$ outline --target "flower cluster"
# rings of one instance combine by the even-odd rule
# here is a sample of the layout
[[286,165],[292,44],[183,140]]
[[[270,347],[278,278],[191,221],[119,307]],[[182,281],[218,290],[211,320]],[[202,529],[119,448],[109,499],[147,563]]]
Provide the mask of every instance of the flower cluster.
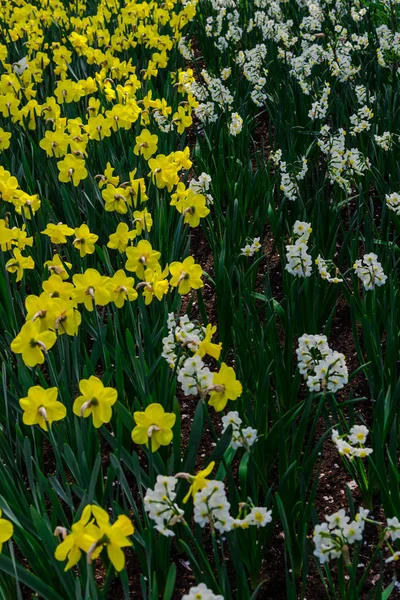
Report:
[[[314,261],[317,266],[319,274],[323,280],[325,280],[331,283],[337,284],[343,282],[342,278],[337,277],[338,271],[337,267],[333,263],[332,261],[323,259],[322,255],[318,255],[317,259]],[[331,274],[330,271],[334,271],[334,275]]]
[[246,244],[246,246],[242,248],[241,249],[241,255],[249,257],[251,257],[260,250],[261,246],[260,239],[261,238],[257,237],[252,240],[250,244]]
[[308,248],[307,244],[312,230],[310,223],[296,221],[293,227],[293,235],[295,239],[295,243],[293,244],[286,245],[286,256],[287,262],[285,269],[292,275],[296,277],[309,277],[312,271],[311,267],[312,263],[312,257],[307,253]]
[[243,120],[238,113],[232,113],[231,118],[231,122],[229,126],[229,131],[232,136],[236,136],[242,131],[243,125]]
[[335,429],[332,430],[332,436],[331,438],[337,449],[340,455],[347,456],[351,461],[355,458],[364,458],[368,456],[373,452],[372,448],[365,447],[365,445],[369,431],[366,426],[362,425],[360,426],[353,426],[350,430],[349,434],[339,435],[339,432]]
[[223,596],[218,594],[218,595],[214,594],[204,583],[200,583],[198,586],[191,587],[188,593],[183,595],[181,600],[224,600]]
[[343,555],[347,564],[349,563],[348,546],[353,544],[357,541],[361,541],[363,536],[365,525],[365,521],[368,517],[369,511],[361,507],[356,515],[354,520],[350,521],[350,518],[346,514],[344,508],[330,515],[325,515],[326,522],[315,526],[313,537],[313,541],[315,546],[314,555],[319,558],[321,564],[327,563],[331,559],[339,557]]
[[242,421],[237,411],[231,411],[222,417],[223,428],[221,432],[225,432],[228,427],[232,426],[232,437],[230,445],[231,448],[235,449],[243,447],[248,451],[253,444],[257,441],[257,430],[249,426],[241,429]]
[[400,215],[400,194],[393,192],[393,193],[386,195],[386,203],[387,207],[397,215]]
[[296,352],[298,359],[298,365],[300,373],[306,377],[307,386],[310,391],[314,391],[327,390],[332,392],[336,392],[345,386],[348,381],[348,372],[345,361],[345,356],[341,353],[331,350],[329,346],[325,335],[309,335],[305,334],[299,338]]
[[128,539],[134,532],[133,524],[127,516],[121,514],[111,525],[108,513],[97,505],[88,505],[83,509],[80,519],[73,524],[69,533],[64,527],[57,527],[54,534],[62,539],[55,552],[55,558],[60,561],[67,561],[65,571],[76,565],[82,556],[82,552],[86,553],[88,564],[99,557],[105,548],[108,556],[116,571],[121,571],[125,564],[125,558],[122,548],[132,546],[132,542]]
[[176,495],[175,488],[179,479],[175,477],[170,477],[158,475],[156,484],[153,490],[147,489],[144,499],[144,506],[150,518],[156,522],[155,529],[165,536],[175,536],[174,532],[170,528],[176,523],[183,520],[184,511],[174,502]]
[[353,267],[355,273],[363,283],[365,290],[373,290],[377,286],[381,286],[385,284],[387,277],[384,272],[381,263],[376,259],[378,258],[376,254],[371,252],[372,253],[367,254],[361,259],[356,260]]
[[216,330],[216,326],[199,327],[185,315],[176,322],[172,313],[168,317],[168,336],[163,338],[163,351],[162,355],[167,361],[171,368],[177,368],[177,378],[186,396],[199,395],[204,399],[209,395],[208,404],[214,407],[217,412],[222,411],[229,400],[236,400],[242,393],[242,385],[237,379],[233,368],[222,362],[219,372],[212,372],[205,364],[202,358],[206,355],[218,360],[222,349],[221,344],[216,344],[211,341]]

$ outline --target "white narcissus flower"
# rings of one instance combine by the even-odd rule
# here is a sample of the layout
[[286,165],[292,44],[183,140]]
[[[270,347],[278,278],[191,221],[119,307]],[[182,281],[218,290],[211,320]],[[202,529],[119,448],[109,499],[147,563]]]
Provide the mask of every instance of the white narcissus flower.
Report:
[[188,593],[182,596],[182,600],[224,600],[223,596],[214,594],[204,583],[200,583],[198,586],[191,587]]
[[386,202],[387,207],[392,211],[396,213],[394,214],[400,215],[400,195],[396,192],[391,193],[393,194],[387,195],[385,196]]
[[336,351],[332,351],[329,347],[326,336],[312,335],[305,334],[299,338],[296,352],[298,359],[298,365],[300,373],[306,377],[308,387],[310,391],[320,391],[321,389],[335,392],[344,387],[348,381],[348,372],[344,355]]
[[356,260],[353,266],[354,271],[364,285],[365,290],[372,290],[377,286],[381,286],[385,284],[387,277],[384,272],[381,263],[377,259],[377,255],[374,253],[365,254],[362,259]]

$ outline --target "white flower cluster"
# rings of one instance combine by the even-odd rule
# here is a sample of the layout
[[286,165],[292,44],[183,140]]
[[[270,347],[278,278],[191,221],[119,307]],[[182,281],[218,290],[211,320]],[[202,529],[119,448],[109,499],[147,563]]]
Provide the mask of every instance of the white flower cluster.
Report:
[[246,503],[236,519],[230,515],[230,505],[226,497],[225,488],[223,482],[215,480],[208,480],[204,488],[194,494],[194,521],[204,528],[208,524],[222,533],[241,528],[246,529],[250,526],[264,527],[272,521],[272,511],[262,507],[251,506],[249,511],[244,518],[239,518],[243,510],[247,510],[248,506]]
[[280,189],[288,200],[293,201],[297,200],[298,189],[297,182],[303,180],[308,170],[308,161],[304,155],[301,159],[301,167],[299,171],[297,167],[291,167],[292,172],[288,173],[288,166],[286,162],[282,160],[282,150],[278,150],[269,154],[269,159],[275,167],[278,167],[280,171],[281,179]]
[[366,290],[372,290],[377,286],[381,286],[385,284],[387,277],[384,272],[381,263],[377,261],[378,256],[374,253],[367,254],[361,259],[356,260],[353,268],[356,274],[362,282]]
[[375,141],[379,147],[385,151],[390,151],[393,145],[393,136],[389,131],[385,131],[382,135],[383,136],[380,136],[376,134],[374,136]]
[[222,345],[212,343],[211,339],[217,328],[209,325],[205,328],[197,325],[189,320],[187,315],[182,316],[176,321],[173,313],[169,313],[167,322],[168,335],[162,339],[163,347],[162,357],[166,359],[171,368],[177,368],[177,378],[186,396],[204,393],[213,385],[213,373],[205,365],[201,357],[206,354],[218,358]]
[[156,110],[153,112],[153,116],[161,132],[168,133],[174,130],[174,125],[173,123],[168,121],[168,120],[160,111]]
[[[362,106],[366,103],[367,97],[367,88],[363,85],[359,85],[355,86],[355,91],[357,99],[358,105]],[[369,100],[370,104],[375,102],[375,96],[371,96],[370,95]]]
[[328,172],[331,184],[336,183],[343,189],[350,193],[351,189],[351,183],[355,175],[363,175],[364,171],[369,168],[369,162],[358,149],[354,148],[346,151],[345,142],[346,131],[341,127],[335,135],[330,135],[329,130],[329,126],[325,125],[321,128],[321,139],[318,140],[318,145],[323,153],[328,157]]
[[300,171],[295,176],[297,181],[300,181],[304,179],[308,171],[308,161],[306,157],[304,157],[306,156],[302,157],[302,166]]
[[394,518],[388,518],[387,521],[387,531],[388,537],[390,537],[393,542],[399,539],[400,539],[400,523],[397,517],[392,517]]
[[243,120],[237,112],[231,114],[231,121],[229,125],[229,132],[232,136],[236,136],[242,131],[243,125]]
[[309,277],[311,273],[312,257],[307,253],[308,247],[307,243],[312,230],[310,223],[296,221],[293,228],[293,234],[296,239],[294,244],[286,245],[286,256],[287,262],[285,269],[292,275],[296,277]]
[[371,122],[370,122],[374,115],[373,111],[366,105],[358,109],[357,113],[350,116],[350,120],[352,127],[350,130],[350,134],[354,136],[355,135],[364,131],[368,131],[371,126]]
[[299,338],[296,352],[298,359],[298,364],[300,373],[307,378],[306,382],[310,391],[314,391],[327,390],[335,392],[343,388],[348,383],[348,371],[345,361],[345,356],[341,353],[331,350],[329,346],[325,335],[311,335],[305,334]]
[[251,98],[254,104],[259,107],[263,106],[267,98],[265,90],[267,82],[266,78],[268,71],[265,67],[265,61],[267,54],[267,48],[265,44],[259,44],[251,49],[247,49],[243,51],[239,51],[236,63],[243,69],[243,73],[246,79],[254,86],[251,93]]
[[197,395],[201,391],[205,393],[207,389],[212,386],[213,375],[209,368],[205,366],[200,356],[196,355],[186,359],[183,363],[179,371],[177,379],[180,384],[181,384],[182,390],[185,396]]
[[316,266],[317,264],[318,271],[322,279],[327,281],[331,283],[337,284],[343,282],[343,278],[338,278],[336,274],[334,276],[331,275],[330,271],[334,270],[337,274],[338,269],[333,263],[332,261],[323,259],[321,255],[319,255],[315,261]]
[[333,558],[337,558],[341,556],[343,552],[348,552],[348,546],[354,544],[354,541],[362,541],[365,525],[365,521],[370,511],[361,507],[352,522],[343,509],[333,514],[325,516],[326,522],[315,526],[313,537],[313,541],[315,546],[314,555],[319,558],[321,565]]
[[201,72],[204,81],[204,85],[195,81],[188,84],[185,87],[188,92],[191,92],[200,103],[195,109],[195,113],[197,117],[202,123],[215,122],[218,118],[217,108],[219,107],[223,112],[232,110],[233,97],[229,89],[221,81],[226,79],[226,69],[224,75],[225,79],[212,77],[204,68]]
[[389,209],[390,210],[394,212],[398,215],[400,215],[400,194],[393,192],[392,194],[388,195],[386,195],[386,204]]
[[204,172],[203,171],[197,179],[192,179],[189,183],[189,189],[193,190],[195,193],[202,194],[206,197],[207,204],[213,204],[213,199],[212,195],[208,193],[210,188],[211,180],[211,176]]
[[233,519],[230,515],[230,505],[226,497],[225,488],[223,482],[215,480],[211,480],[206,483],[205,487],[194,495],[194,521],[204,528],[206,525],[211,524],[216,529],[221,532],[231,531]]
[[378,39],[379,47],[377,50],[379,64],[383,67],[390,68],[393,63],[398,60],[400,53],[400,32],[396,31],[394,32],[389,29],[388,26],[384,24],[376,28],[376,32]]
[[224,433],[229,426],[232,426],[232,437],[230,445],[231,448],[236,449],[243,447],[248,451],[253,444],[257,441],[257,430],[251,427],[241,428],[242,421],[237,411],[230,411],[228,414],[222,417],[223,428],[221,433]]
[[261,246],[260,239],[259,237],[255,237],[251,243],[252,244],[246,244],[246,246],[242,248],[241,249],[241,255],[249,257],[251,257],[260,250]]
[[145,509],[148,513],[150,518],[156,522],[155,528],[163,535],[168,536],[175,536],[174,532],[169,528],[182,519],[184,511],[177,506],[174,502],[176,495],[175,488],[178,482],[177,478],[173,477],[158,475],[154,490],[147,489],[144,499],[144,503]]
[[179,41],[178,44],[178,49],[182,56],[187,60],[192,60],[194,59],[194,55],[190,47],[190,42],[188,43],[185,36],[182,36]]
[[349,435],[344,435],[340,436],[337,430],[333,428],[332,435],[332,440],[336,447],[340,455],[346,455],[351,461],[355,458],[365,458],[374,451],[370,448],[366,448],[365,445],[369,431],[366,426],[363,425],[359,426],[353,426],[350,430]]
[[182,596],[182,600],[224,600],[224,596],[214,594],[203,582],[198,585],[190,588],[189,593]]
[[308,117],[313,120],[320,119],[324,119],[326,116],[328,108],[328,101],[330,93],[331,93],[330,84],[326,82],[320,100],[313,103],[311,108],[308,114]]

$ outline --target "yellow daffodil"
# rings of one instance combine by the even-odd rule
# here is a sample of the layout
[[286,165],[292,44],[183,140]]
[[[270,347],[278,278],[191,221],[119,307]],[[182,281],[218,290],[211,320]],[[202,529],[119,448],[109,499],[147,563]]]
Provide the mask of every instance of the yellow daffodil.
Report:
[[0,554],[2,551],[2,547],[4,542],[6,542],[12,537],[14,530],[12,523],[6,519],[2,518],[1,519],[2,514],[2,510],[0,508]]
[[134,223],[136,227],[136,231],[137,235],[141,235],[143,230],[150,232],[153,224],[153,220],[151,215],[146,208],[142,211],[134,211],[133,215],[134,219]]
[[108,212],[116,211],[120,214],[126,214],[128,210],[126,192],[125,188],[120,187],[116,188],[111,184],[107,184],[106,188],[102,190],[102,196],[105,202],[104,208]]
[[170,445],[173,435],[172,428],[176,420],[176,415],[173,413],[166,413],[161,405],[157,403],[153,403],[148,406],[144,412],[136,411],[133,416],[136,426],[132,432],[132,440],[137,444],[143,444],[149,447],[151,442],[151,449],[153,453],[162,445]]
[[231,367],[229,367],[223,362],[218,373],[214,373],[213,378],[213,384],[212,389],[208,403],[209,405],[214,407],[217,412],[223,411],[228,401],[237,399],[242,393],[242,385],[236,378],[235,370]]
[[85,167],[85,161],[82,159],[77,157],[72,154],[67,154],[64,159],[58,162],[57,166],[60,171],[58,177],[59,181],[64,182],[72,182],[75,187],[79,185],[80,181],[84,180],[88,176],[88,172]]
[[50,237],[50,241],[54,244],[62,244],[67,242],[67,236],[72,236],[74,233],[74,229],[60,222],[57,224],[49,223],[45,229],[41,233]]
[[34,386],[29,388],[27,397],[21,398],[19,401],[20,406],[24,412],[23,419],[24,424],[31,426],[38,424],[43,430],[47,431],[54,421],[58,421],[62,419],[66,416],[66,408],[61,402],[57,401],[58,391],[56,387],[45,389],[40,386]]
[[208,481],[207,476],[210,475],[215,465],[213,460],[206,468],[200,471],[195,475],[183,474],[177,474],[178,478],[180,476],[188,480],[191,484],[188,492],[183,501],[185,504],[189,500],[190,496],[194,496],[197,492],[203,489],[206,485]]
[[144,275],[144,281],[137,285],[137,289],[143,287],[143,295],[145,299],[145,304],[147,305],[151,303],[155,296],[160,302],[163,296],[168,293],[169,285],[168,281],[166,278],[169,271],[168,264],[162,272],[160,265],[158,265],[152,269],[146,269]]
[[134,534],[134,528],[132,522],[126,515],[119,515],[116,521],[111,525],[108,513],[98,506],[92,505],[91,510],[96,522],[96,526],[101,533],[97,540],[88,551],[88,562],[95,558],[97,558],[103,549],[106,548],[108,557],[117,572],[121,571],[125,565],[125,557],[122,548],[132,546],[132,542],[127,537]]
[[25,300],[25,307],[27,312],[26,317],[26,321],[39,321],[41,326],[39,331],[44,331],[48,329],[53,329],[55,320],[54,305],[54,299],[44,292],[40,296],[32,295],[27,296]]
[[52,298],[60,298],[65,301],[71,300],[74,286],[70,283],[63,281],[62,277],[56,274],[52,274],[50,278],[42,283],[42,287],[44,292]]
[[24,273],[24,270],[29,269],[34,269],[35,264],[32,257],[26,257],[22,256],[21,251],[17,248],[13,248],[13,254],[14,258],[9,260],[6,264],[6,268],[8,272],[13,273],[17,273],[17,277],[16,280],[17,282],[21,281]]
[[200,343],[198,349],[195,354],[200,356],[202,359],[206,354],[218,360],[222,349],[222,343],[216,344],[211,342],[212,337],[217,330],[217,327],[210,324],[208,324],[206,328],[205,335],[203,339]]
[[9,148],[10,146],[11,133],[4,131],[0,126],[0,152]]
[[185,109],[181,106],[179,106],[177,112],[173,114],[172,122],[177,126],[177,130],[179,134],[183,134],[186,128],[190,126],[193,121],[191,115],[186,113]]
[[54,156],[60,158],[67,154],[68,146],[70,142],[70,136],[65,132],[56,130],[56,131],[45,131],[45,137],[39,142],[39,146],[46,151],[47,156],[50,157]]
[[65,267],[68,269],[72,269],[72,264],[66,261],[63,261],[59,255],[55,254],[51,260],[45,262],[44,265],[50,272],[50,273],[59,275],[63,280],[69,279],[69,275]]
[[172,262],[169,267],[172,277],[169,284],[174,287],[178,287],[178,292],[183,295],[188,293],[192,289],[200,289],[204,284],[201,278],[202,274],[202,267],[197,264],[196,265],[193,257],[189,256],[182,262]]
[[79,387],[82,395],[77,397],[73,405],[73,412],[78,416],[86,418],[92,415],[93,424],[97,429],[104,423],[109,423],[112,416],[112,406],[117,401],[118,393],[114,388],[104,386],[101,380],[92,375],[89,379],[80,380]]
[[87,225],[83,223],[80,227],[75,229],[75,238],[73,242],[75,248],[79,249],[81,258],[82,258],[88,254],[93,254],[95,251],[95,244],[99,237],[95,234],[91,233]]
[[108,288],[109,282],[109,278],[100,274],[96,269],[89,268],[82,274],[75,274],[73,277],[73,283],[75,287],[73,294],[73,298],[79,303],[83,303],[88,311],[93,311],[94,304],[103,306],[110,302],[110,293]]
[[111,300],[117,308],[121,308],[124,305],[125,301],[133,301],[137,299],[138,295],[137,291],[133,288],[134,282],[134,277],[128,277],[122,269],[117,271],[108,283],[108,288]]
[[127,248],[126,254],[128,259],[125,266],[127,270],[135,273],[139,279],[144,279],[144,273],[147,268],[154,268],[158,265],[158,261],[161,256],[160,252],[153,250],[151,244],[146,240],[141,240],[136,247]]
[[56,336],[54,332],[50,331],[41,331],[41,322],[38,320],[28,322],[22,326],[21,331],[11,343],[11,350],[17,354],[22,354],[22,358],[25,364],[30,367],[34,367],[38,364],[43,364],[44,360],[44,356],[52,347],[56,341]]
[[57,298],[54,301],[53,313],[55,317],[55,323],[54,327],[58,335],[66,334],[70,336],[74,336],[78,334],[79,327],[82,319],[80,312],[76,308],[75,301],[67,301]]
[[101,530],[95,526],[91,518],[92,512],[92,505],[87,505],[83,510],[81,518],[77,522],[73,524],[70,533],[62,527],[58,527],[55,532],[55,535],[62,535],[63,541],[57,547],[55,551],[55,558],[59,561],[69,560],[64,570],[67,571],[78,563],[82,555],[82,551],[87,553],[100,538],[102,534]]
[[128,225],[125,223],[120,223],[117,227],[116,232],[109,236],[109,242],[107,243],[107,247],[117,250],[120,252],[125,252],[129,242],[133,240],[137,235],[137,231],[135,230],[130,231]]
[[147,129],[144,129],[138,137],[136,137],[136,144],[134,147],[133,151],[135,155],[143,155],[143,156],[147,162],[150,159],[152,155],[156,153],[157,149],[158,140],[158,136],[150,133]]
[[12,229],[9,228],[8,223],[5,219],[0,219],[0,247],[3,252],[10,250],[13,244],[14,236]]

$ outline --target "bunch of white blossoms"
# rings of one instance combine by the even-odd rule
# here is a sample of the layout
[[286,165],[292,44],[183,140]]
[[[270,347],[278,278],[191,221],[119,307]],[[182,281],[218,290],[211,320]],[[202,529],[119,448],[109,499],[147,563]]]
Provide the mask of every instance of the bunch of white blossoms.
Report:
[[246,246],[242,248],[241,249],[241,255],[244,256],[251,257],[260,250],[261,246],[260,239],[260,237],[255,237],[251,243],[252,244],[246,244]]
[[212,386],[213,374],[204,363],[202,359],[206,354],[218,360],[222,346],[211,341],[217,327],[210,324],[205,327],[201,327],[190,321],[187,314],[175,320],[174,313],[169,313],[167,323],[168,335],[163,338],[163,348],[162,357],[166,359],[170,367],[177,369],[177,377],[185,396],[196,395],[207,391]]
[[353,426],[350,430],[349,435],[345,434],[340,436],[338,431],[335,429],[332,430],[332,439],[340,455],[347,456],[351,461],[355,458],[364,458],[373,453],[372,448],[364,447],[369,433],[367,427],[363,425]]
[[327,81],[324,86],[320,100],[313,102],[312,106],[307,116],[312,120],[321,119],[325,119],[328,108],[328,101],[331,90],[330,85]]
[[365,519],[368,517],[369,511],[361,507],[352,522],[343,509],[333,514],[325,516],[326,522],[316,526],[314,530],[313,541],[315,546],[314,555],[319,558],[321,564],[327,563],[330,559],[339,557],[343,554],[346,563],[349,564],[348,546],[352,544],[356,541],[362,541],[365,524]]
[[380,136],[376,134],[374,136],[375,141],[379,147],[385,151],[389,151],[392,147],[393,143],[393,137],[391,133],[387,131]]
[[298,359],[299,372],[307,378],[306,382],[310,391],[328,390],[334,392],[338,391],[346,385],[348,381],[348,371],[345,361],[345,356],[341,353],[331,350],[324,335],[311,335],[305,334],[299,338],[296,352]]
[[350,120],[352,127],[350,130],[350,134],[354,136],[355,135],[364,131],[368,131],[371,126],[371,122],[370,122],[374,115],[373,111],[366,105],[358,109],[357,113],[350,116]]
[[[180,317],[176,323],[174,313],[169,313],[167,323],[168,331],[168,335],[162,339],[163,347],[162,357],[166,359],[171,368],[174,368],[176,363],[180,366],[185,360],[187,354],[182,351],[186,348],[192,350],[192,352],[196,352],[201,341],[202,330],[194,323],[190,321],[187,315]],[[178,360],[178,352],[180,355]]]
[[248,451],[253,444],[257,441],[257,430],[250,427],[251,426],[241,429],[242,421],[237,411],[230,411],[228,414],[222,417],[223,428],[221,433],[224,433],[229,426],[232,426],[232,437],[230,445],[231,448],[236,449],[243,447]]
[[215,595],[203,582],[198,585],[190,588],[189,593],[182,596],[182,600],[224,600],[224,597],[221,595]]
[[312,230],[310,223],[302,222],[297,220],[293,227],[293,235],[295,238],[295,244],[286,245],[286,256],[287,262],[285,269],[292,275],[296,277],[310,277],[312,270],[311,271],[312,260],[311,255],[307,254],[308,247],[307,243]]
[[197,179],[192,179],[189,183],[189,189],[193,190],[196,194],[203,194],[206,198],[208,204],[213,204],[213,199],[212,195],[208,193],[210,188],[211,180],[211,176],[204,172],[202,172]]
[[377,256],[374,252],[368,254],[364,255],[363,259],[356,260],[353,268],[356,274],[362,282],[366,290],[372,290],[377,286],[383,286],[387,279],[380,262],[377,261]]
[[156,522],[155,528],[163,535],[168,536],[175,536],[174,532],[169,527],[173,526],[177,521],[183,520],[184,511],[179,508],[174,502],[176,495],[175,488],[178,482],[177,478],[173,477],[158,475],[154,490],[147,489],[144,499],[144,503],[145,509],[148,513],[150,518]]
[[243,120],[238,113],[232,113],[231,116],[231,121],[229,125],[229,132],[232,136],[236,136],[242,131],[243,125]]
[[233,519],[230,514],[230,505],[227,499],[225,489],[223,482],[215,480],[209,480],[203,488],[194,495],[194,521],[204,528],[208,524],[222,533],[232,530]]
[[[230,514],[230,505],[227,499],[224,485],[221,481],[213,480],[209,480],[203,488],[194,495],[194,521],[204,528],[207,524],[223,533],[228,532],[234,529],[247,529],[249,526],[264,527],[272,521],[272,511],[264,507],[257,507],[247,503],[240,504],[240,512],[235,520]],[[240,517],[244,514],[243,518]]]
[[[334,265],[332,261],[323,259],[322,255],[318,255],[317,259],[315,261],[316,266],[317,264],[318,271],[322,279],[327,281],[331,283],[337,284],[343,282],[342,278],[337,277],[338,268]],[[329,272],[333,270],[336,273],[333,275]]]
[[199,391],[207,392],[205,391],[212,386],[213,375],[209,368],[206,367],[200,356],[196,355],[186,359],[180,369],[178,375],[177,379],[181,386],[185,396],[197,395]]
[[400,215],[400,194],[399,194],[395,192],[393,193],[385,196],[386,200],[386,204],[389,209],[390,210],[394,212],[398,215]]

